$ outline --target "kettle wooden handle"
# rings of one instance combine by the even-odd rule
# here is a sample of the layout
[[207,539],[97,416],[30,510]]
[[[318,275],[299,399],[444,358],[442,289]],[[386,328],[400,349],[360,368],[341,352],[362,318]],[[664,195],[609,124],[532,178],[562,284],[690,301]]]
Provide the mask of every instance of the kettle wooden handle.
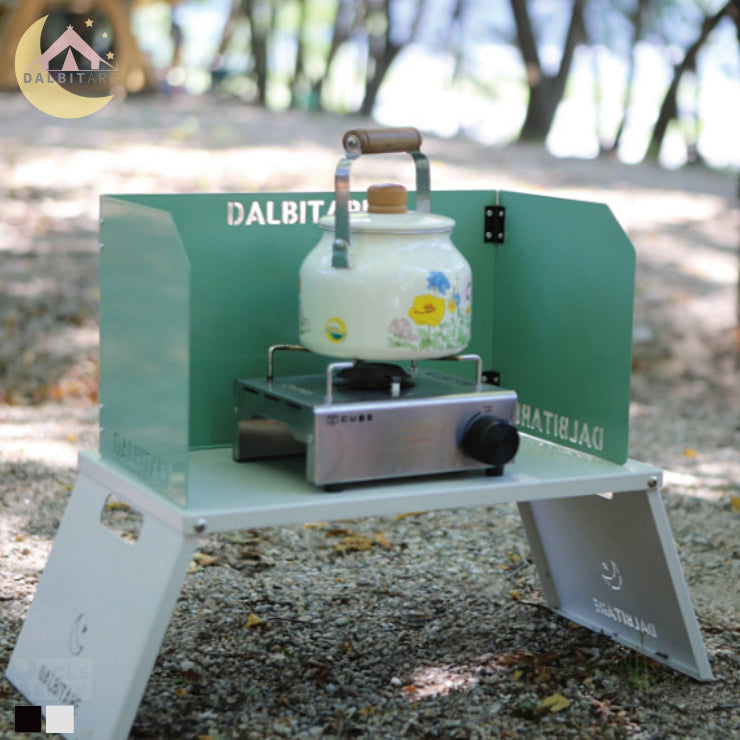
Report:
[[350,186],[350,170],[352,162],[362,154],[372,154],[402,152],[409,153],[414,162],[416,174],[416,211],[427,213],[431,212],[430,197],[429,165],[427,157],[420,150],[422,139],[421,133],[414,127],[369,129],[355,129],[347,131],[342,139],[346,155],[339,161],[335,174],[335,238],[333,242],[332,268],[349,268],[348,249],[350,242],[349,202]]
[[415,127],[399,127],[395,128],[369,129],[355,129],[347,131],[343,138],[343,145],[348,152],[356,152],[364,154],[372,154],[398,152],[412,152],[419,151],[422,141],[422,134]]

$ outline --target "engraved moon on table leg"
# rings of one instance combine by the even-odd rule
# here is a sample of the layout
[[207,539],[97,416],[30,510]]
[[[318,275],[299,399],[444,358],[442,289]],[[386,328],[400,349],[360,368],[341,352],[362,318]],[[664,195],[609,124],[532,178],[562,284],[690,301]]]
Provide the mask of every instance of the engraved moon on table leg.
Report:
[[70,631],[69,640],[69,649],[71,654],[78,657],[83,651],[85,647],[85,639],[89,628],[83,613],[77,615]]

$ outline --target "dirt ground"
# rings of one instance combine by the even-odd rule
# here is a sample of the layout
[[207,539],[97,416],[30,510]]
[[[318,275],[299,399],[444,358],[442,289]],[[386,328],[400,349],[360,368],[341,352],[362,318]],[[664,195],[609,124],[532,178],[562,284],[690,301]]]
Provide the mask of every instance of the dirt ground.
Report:
[[[271,113],[226,101],[172,97],[134,100],[110,105],[89,118],[64,122],[37,112],[20,96],[0,95],[0,550],[0,664],[6,665],[72,487],[78,451],[97,447],[98,338],[97,227],[99,196],[104,193],[133,193],[330,189],[343,130],[367,122],[322,115]],[[709,687],[664,673],[651,688],[653,722],[613,722],[615,737],[666,738],[740,737],[740,529],[740,374],[738,370],[737,290],[740,229],[736,177],[695,167],[669,172],[650,164],[629,167],[613,160],[557,160],[535,147],[486,148],[464,139],[425,138],[435,189],[504,188],[608,203],[635,244],[637,263],[630,455],[665,469],[664,500],[717,681]],[[407,162],[380,158],[357,167],[356,186],[378,179],[411,179]],[[4,679],[0,686],[3,715],[0,737],[20,737],[9,731],[13,705],[24,701]],[[154,718],[152,734],[144,732],[147,714],[132,736],[167,736]],[[222,737],[249,737],[228,732],[228,716],[216,729]],[[542,736],[573,737],[558,725]],[[349,736],[374,736],[368,723]]]

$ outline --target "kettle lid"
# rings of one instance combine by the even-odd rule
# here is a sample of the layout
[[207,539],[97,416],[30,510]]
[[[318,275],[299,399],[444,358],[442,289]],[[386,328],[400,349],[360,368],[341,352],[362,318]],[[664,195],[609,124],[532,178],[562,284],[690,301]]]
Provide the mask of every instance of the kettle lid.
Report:
[[402,185],[394,183],[382,183],[373,185],[367,189],[368,213],[407,213],[407,193],[406,188]]
[[[368,211],[349,213],[351,231],[359,233],[440,233],[451,232],[456,222],[451,218],[426,212],[407,211],[407,190],[403,185],[392,183],[381,183],[370,186],[367,190]],[[334,231],[335,225],[334,215],[327,215],[318,220],[321,230]]]

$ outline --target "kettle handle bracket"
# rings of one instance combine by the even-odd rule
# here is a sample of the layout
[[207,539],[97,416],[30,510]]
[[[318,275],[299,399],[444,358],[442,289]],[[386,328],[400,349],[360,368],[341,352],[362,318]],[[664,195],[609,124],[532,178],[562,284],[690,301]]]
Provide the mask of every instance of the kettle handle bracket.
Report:
[[377,129],[355,129],[347,131],[342,138],[346,154],[338,163],[335,174],[335,239],[333,243],[332,268],[349,268],[348,247],[350,243],[349,208],[350,182],[350,170],[353,161],[363,154],[373,154],[399,152],[407,152],[414,161],[416,176],[416,211],[431,213],[429,160],[420,150],[422,137],[418,129],[411,127]]

